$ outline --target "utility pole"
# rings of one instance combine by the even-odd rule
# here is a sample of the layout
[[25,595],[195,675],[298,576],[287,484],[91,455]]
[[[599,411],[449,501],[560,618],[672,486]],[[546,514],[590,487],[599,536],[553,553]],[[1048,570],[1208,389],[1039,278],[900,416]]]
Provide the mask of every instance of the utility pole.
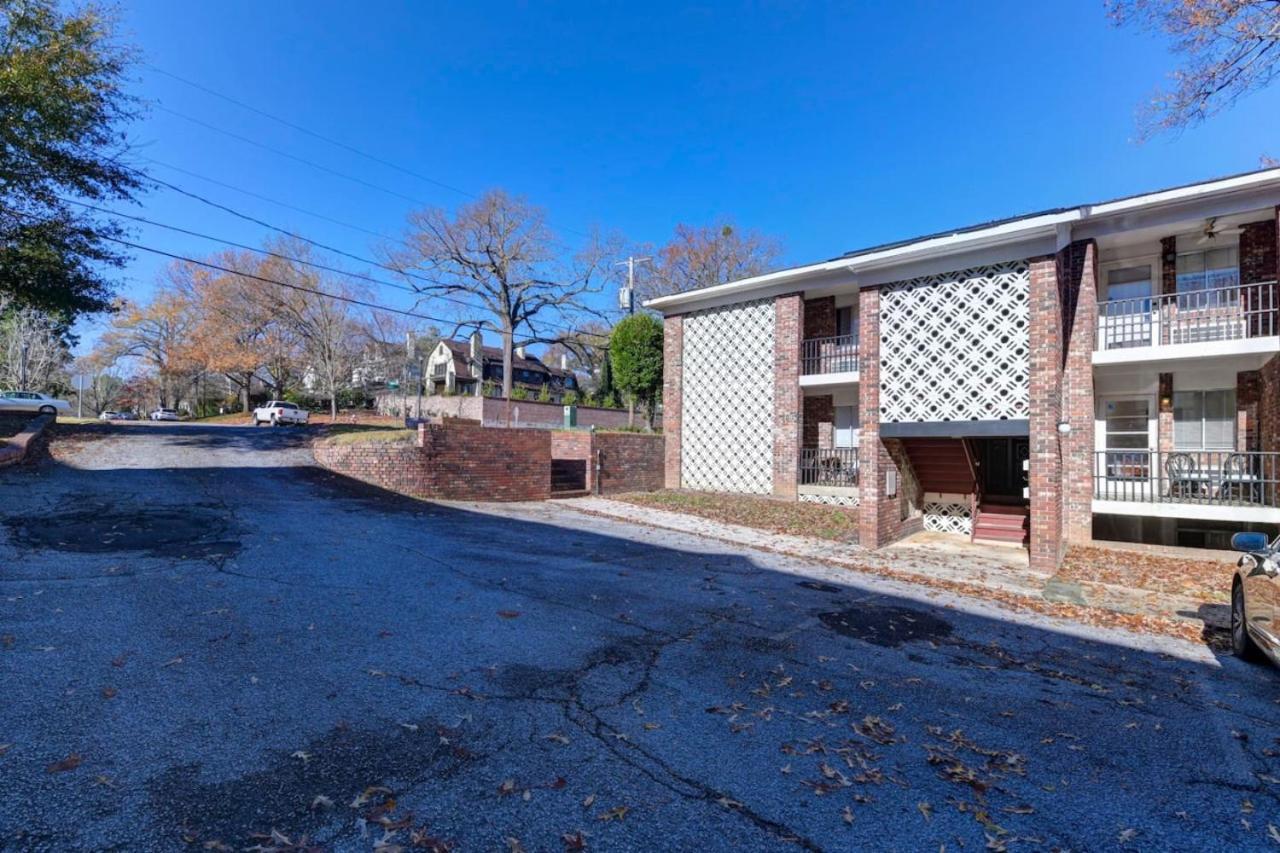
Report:
[[83,372],[78,372],[78,384],[79,388],[77,398],[77,418],[83,418],[83,399],[84,377]]
[[20,376],[19,385],[20,390],[27,390],[28,372],[29,342],[24,338],[21,342],[19,369]]
[[617,262],[614,266],[626,265],[628,270],[627,277],[627,285],[619,293],[619,307],[626,310],[629,315],[634,313],[634,271],[637,264],[651,261],[651,257],[640,257],[630,256],[626,260]]

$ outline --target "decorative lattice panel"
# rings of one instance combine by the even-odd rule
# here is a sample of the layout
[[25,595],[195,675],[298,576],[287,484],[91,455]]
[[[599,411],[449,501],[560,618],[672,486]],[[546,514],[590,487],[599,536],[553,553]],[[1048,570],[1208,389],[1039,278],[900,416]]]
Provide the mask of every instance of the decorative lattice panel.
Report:
[[924,505],[923,518],[923,525],[925,530],[940,532],[963,534],[970,534],[972,530],[972,520],[970,508],[967,503],[950,502],[926,501]]
[[799,502],[804,502],[829,505],[841,507],[857,507],[860,502],[859,496],[855,494],[812,494],[800,493]]
[[880,313],[881,379],[880,395],[882,423],[971,420],[1026,419],[1029,413],[1029,273],[1027,263],[1018,261],[926,277],[889,285],[882,289]]
[[775,312],[773,299],[762,299],[688,314],[683,320],[683,351],[681,457],[682,484],[685,488],[717,491],[766,494],[772,492]]

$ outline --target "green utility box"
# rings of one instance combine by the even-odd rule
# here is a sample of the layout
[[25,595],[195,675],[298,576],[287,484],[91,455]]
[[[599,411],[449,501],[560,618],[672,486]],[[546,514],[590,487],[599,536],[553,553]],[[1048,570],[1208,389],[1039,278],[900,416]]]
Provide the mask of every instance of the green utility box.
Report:
[[577,406],[572,404],[563,406],[564,419],[563,417],[563,424],[565,428],[575,428],[577,425]]

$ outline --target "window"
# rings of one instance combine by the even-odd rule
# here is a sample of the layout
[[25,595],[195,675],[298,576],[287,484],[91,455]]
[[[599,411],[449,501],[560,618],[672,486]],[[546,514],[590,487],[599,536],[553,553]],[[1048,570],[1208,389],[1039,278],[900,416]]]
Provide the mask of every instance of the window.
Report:
[[[1151,296],[1153,288],[1152,266],[1148,264],[1113,269],[1108,272],[1106,300],[1137,299]],[[1131,310],[1140,311],[1148,311],[1150,305],[1149,300],[1133,304]]]
[[1176,286],[1179,294],[1229,287],[1239,286],[1238,249],[1234,246],[1230,246],[1178,254],[1176,265]]
[[1109,401],[1105,403],[1105,450],[1147,450],[1151,447],[1149,424],[1151,402],[1147,397]]
[[834,446],[838,448],[850,448],[857,447],[859,443],[859,420],[856,406],[836,406],[834,410],[835,420]]
[[853,305],[836,308],[836,335],[856,335],[856,309]]
[[1236,409],[1234,388],[1222,390],[1174,392],[1174,444],[1176,450],[1233,450],[1235,446]]

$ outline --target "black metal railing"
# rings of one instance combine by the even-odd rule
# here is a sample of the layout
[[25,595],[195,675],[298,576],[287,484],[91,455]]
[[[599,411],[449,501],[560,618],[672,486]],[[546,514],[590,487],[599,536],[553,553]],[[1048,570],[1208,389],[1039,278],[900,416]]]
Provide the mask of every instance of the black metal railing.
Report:
[[851,334],[803,340],[802,345],[801,369],[803,375],[808,375],[853,372],[859,369],[857,336]]
[[1137,347],[1234,340],[1280,335],[1280,294],[1274,281],[1098,302],[1098,331],[1096,349],[1100,351]]
[[1280,452],[1107,450],[1095,452],[1094,495],[1095,499],[1131,502],[1273,507],[1280,507]]
[[858,465],[857,448],[803,448],[801,452],[800,485],[849,487],[858,486]]

